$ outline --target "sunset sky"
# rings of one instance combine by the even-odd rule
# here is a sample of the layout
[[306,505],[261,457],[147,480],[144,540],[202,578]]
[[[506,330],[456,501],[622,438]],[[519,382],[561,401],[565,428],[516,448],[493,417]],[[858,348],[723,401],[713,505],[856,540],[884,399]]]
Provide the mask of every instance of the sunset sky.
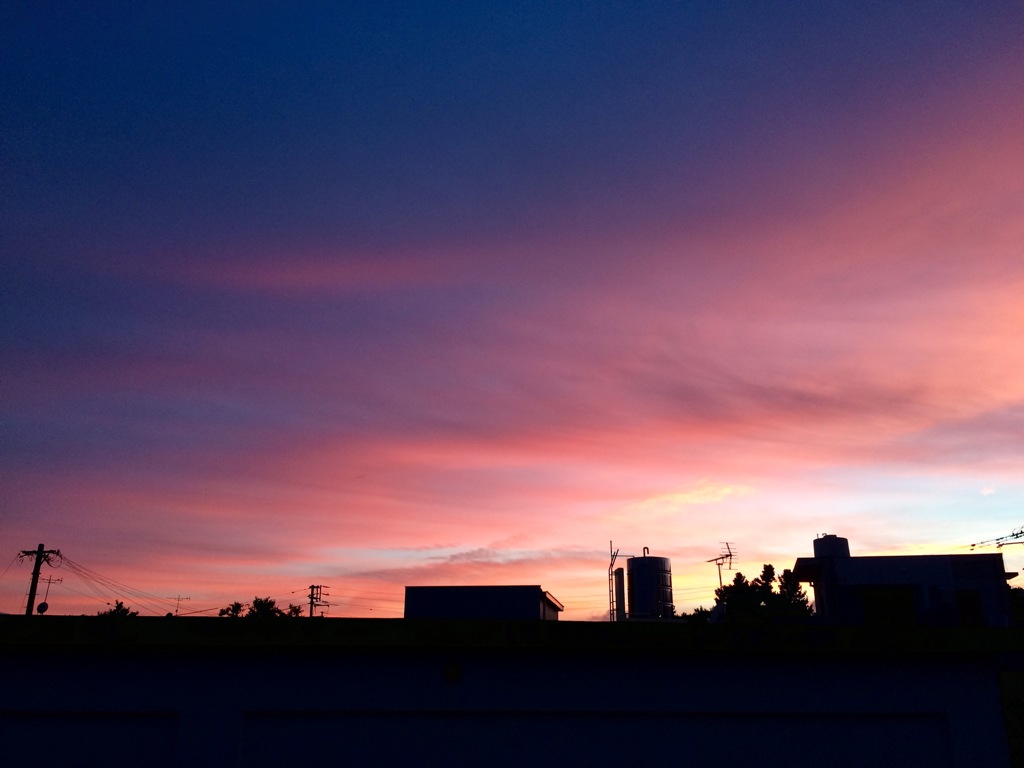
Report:
[[[0,21],[0,612],[23,613],[32,563],[15,555],[40,543],[136,592],[99,591],[67,567],[47,569],[51,613],[95,613],[117,598],[150,615],[169,608],[134,596],[187,597],[182,614],[266,595],[301,604],[309,584],[329,584],[330,616],[400,617],[405,584],[540,584],[567,606],[563,619],[606,618],[609,539],[624,553],[671,557],[678,610],[712,605],[721,541],[736,545],[736,568],[753,577],[765,562],[789,568],[821,532],[841,534],[856,554],[958,552],[1024,525],[1024,2],[551,3],[539,2],[304,4],[3,2]],[[1009,570],[1024,570],[1024,546],[1003,548]]]

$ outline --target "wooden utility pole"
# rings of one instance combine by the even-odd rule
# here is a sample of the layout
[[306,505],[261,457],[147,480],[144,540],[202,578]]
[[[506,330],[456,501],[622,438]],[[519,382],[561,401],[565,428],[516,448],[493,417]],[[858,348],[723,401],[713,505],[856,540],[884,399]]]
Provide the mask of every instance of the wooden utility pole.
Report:
[[322,600],[322,596],[330,596],[322,592],[324,585],[309,585],[309,616],[313,618],[315,608],[321,606],[329,605],[330,604]]
[[20,552],[19,557],[27,557],[34,556],[35,559],[26,611],[26,615],[32,615],[35,604],[35,600],[40,574],[41,566],[44,561],[49,564],[52,556],[61,557],[60,550],[46,550],[41,542],[36,550],[24,550]]

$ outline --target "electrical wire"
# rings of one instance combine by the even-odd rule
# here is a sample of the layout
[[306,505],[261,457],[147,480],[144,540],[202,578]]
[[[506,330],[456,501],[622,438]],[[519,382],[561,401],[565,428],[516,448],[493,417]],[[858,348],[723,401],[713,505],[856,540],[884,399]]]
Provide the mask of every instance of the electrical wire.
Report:
[[214,607],[210,608],[200,609],[190,611],[182,612],[176,615],[180,616],[184,616],[205,613],[222,610],[221,608]]
[[1024,527],[1021,527],[1006,535],[991,539],[971,544],[970,549],[972,550],[977,547],[983,547],[995,544],[996,548],[1002,548],[1003,546],[1015,544],[1024,544],[1024,541],[1017,540],[1024,538]]
[[367,597],[363,597],[355,595],[341,595],[340,598],[345,601],[357,600],[364,601],[376,604],[385,603],[404,604],[404,600],[396,599],[391,600],[385,599]]
[[131,597],[135,603],[140,605],[150,611],[158,614],[170,612],[177,608],[177,601],[164,598],[134,588],[103,575],[98,572],[86,567],[64,555],[60,563],[56,567],[66,566],[68,570],[77,575],[96,596],[108,602],[112,595],[119,597]]
[[0,574],[0,580],[4,577],[9,570],[13,564],[21,558],[21,554],[19,553],[14,555],[14,556],[10,562],[4,570],[2,574]]
[[96,599],[102,604],[109,604],[108,600],[106,595],[96,595],[95,593],[91,595],[87,593],[70,586],[66,582],[62,583],[62,588],[91,599]]
[[[359,590],[360,594],[367,594],[382,595],[386,596],[391,597],[399,593],[391,592],[386,592],[370,590]],[[344,587],[339,588],[331,588],[334,589],[344,589]]]

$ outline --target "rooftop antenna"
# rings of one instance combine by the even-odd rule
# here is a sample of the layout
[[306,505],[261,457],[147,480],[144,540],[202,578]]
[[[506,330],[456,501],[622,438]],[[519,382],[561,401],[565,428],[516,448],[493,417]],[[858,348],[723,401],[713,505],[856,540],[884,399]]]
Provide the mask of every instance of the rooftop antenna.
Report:
[[53,578],[48,576],[39,580],[41,581],[45,581],[47,585],[43,600],[36,606],[36,610],[40,615],[45,613],[48,609],[48,594],[50,586],[54,583],[62,583],[62,578]]
[[723,588],[722,574],[723,564],[727,570],[732,570],[733,556],[738,553],[734,550],[735,544],[728,542],[721,542],[723,546],[723,552],[718,556],[706,561],[708,563],[714,563],[717,565],[720,588]]
[[609,541],[610,559],[610,563],[608,569],[609,608],[609,621],[613,622],[617,620],[616,609],[617,608],[615,596],[614,583],[614,567],[619,551],[618,549],[612,549],[613,545],[611,540]]
[[176,600],[176,608],[174,614],[175,616],[179,615],[180,606],[181,600],[189,600],[192,598],[178,595],[177,597],[162,598],[168,600]]
[[[609,622],[627,619],[626,610],[625,588],[623,567],[615,568],[615,564],[620,550],[614,547],[610,539],[609,544],[610,562],[608,570],[609,588]],[[630,558],[636,557],[631,554],[624,554],[623,557]],[[644,551],[646,556],[648,550],[645,546]]]
[[1024,544],[1024,531],[1024,527],[1020,527],[1009,534],[992,539],[970,544],[970,549],[973,550],[977,547],[989,546],[994,544],[997,548],[1001,548],[1005,545],[1020,544]]

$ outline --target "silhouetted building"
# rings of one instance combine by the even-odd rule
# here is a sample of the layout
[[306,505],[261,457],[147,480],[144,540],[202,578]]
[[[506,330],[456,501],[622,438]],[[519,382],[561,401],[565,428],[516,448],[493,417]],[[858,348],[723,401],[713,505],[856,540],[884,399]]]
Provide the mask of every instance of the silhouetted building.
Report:
[[842,624],[963,626],[1007,626],[1010,614],[1009,591],[1006,581],[1018,574],[1006,572],[1001,554],[984,554],[851,557],[847,538],[825,534],[814,541],[814,557],[797,559],[793,573],[801,583],[812,583],[816,617],[830,622]]
[[511,586],[407,586],[405,597],[405,618],[483,619],[512,619],[557,620],[559,612],[564,611],[564,606],[550,594],[537,585],[515,585]]

